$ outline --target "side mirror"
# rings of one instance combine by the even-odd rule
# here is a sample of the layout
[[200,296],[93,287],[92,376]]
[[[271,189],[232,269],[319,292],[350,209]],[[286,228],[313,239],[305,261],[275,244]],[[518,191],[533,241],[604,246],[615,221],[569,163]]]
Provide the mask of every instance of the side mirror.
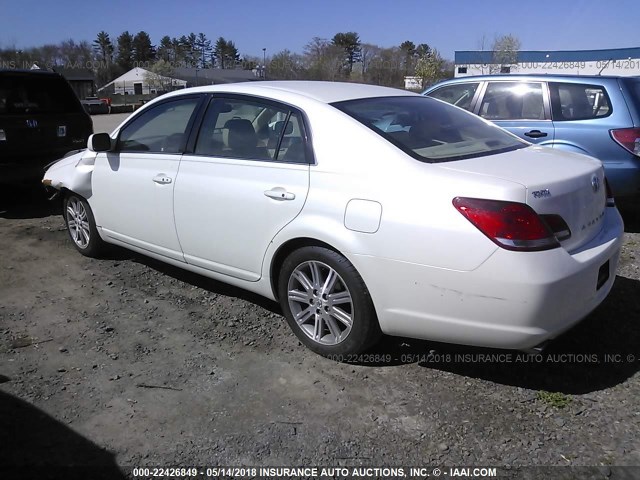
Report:
[[[282,131],[285,127],[285,122],[283,121],[277,121],[273,126],[273,131],[274,131],[276,135],[278,135],[282,134]],[[286,130],[284,133],[285,135],[289,135],[293,133],[293,124],[290,120],[286,126]]]
[[97,152],[106,152],[111,150],[112,146],[112,141],[110,136],[106,133],[99,133],[93,134],[88,138],[87,146],[90,151]]

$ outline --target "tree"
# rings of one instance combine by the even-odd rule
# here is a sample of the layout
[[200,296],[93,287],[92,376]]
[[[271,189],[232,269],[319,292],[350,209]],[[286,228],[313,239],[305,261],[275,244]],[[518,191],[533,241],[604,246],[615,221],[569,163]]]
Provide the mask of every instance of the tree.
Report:
[[93,43],[93,48],[97,55],[99,59],[103,61],[108,65],[112,63],[113,59],[114,47],[111,41],[108,33],[104,31],[100,31],[97,35],[96,39]]
[[171,78],[174,74],[174,68],[170,62],[163,60],[159,60],[151,65],[148,72],[145,73],[145,79],[150,86],[160,91],[171,91],[173,79]]
[[93,61],[92,49],[88,42],[84,41],[77,43],[72,39],[61,42],[59,49],[59,54],[62,64],[67,68],[91,68]]
[[212,48],[211,41],[207,39],[206,35],[203,33],[199,33],[194,43],[194,47],[197,48],[200,53],[199,60],[199,65],[201,69],[208,68],[209,64],[207,59],[211,54],[213,50]]
[[39,55],[42,65],[50,66],[54,67],[63,63],[60,57],[60,50],[59,45],[51,44],[44,44],[39,50]]
[[253,70],[258,68],[262,63],[262,57],[255,56],[249,55],[243,55],[241,58],[241,68],[244,70]]
[[380,53],[381,48],[376,45],[365,43],[361,45],[361,53],[362,75],[362,81],[367,82],[369,81],[369,69],[371,61]]
[[344,51],[344,60],[348,77],[352,72],[354,63],[361,61],[361,44],[359,36],[356,32],[347,32],[345,33],[337,33],[332,40],[332,44]]
[[267,69],[270,78],[283,80],[302,79],[306,77],[306,70],[303,59],[300,55],[292,53],[292,52],[286,49],[274,54],[268,63]]
[[97,35],[96,39],[93,43],[93,49],[96,54],[97,59],[101,60],[95,69],[96,79],[96,83],[100,86],[105,84],[112,80],[117,74],[117,66],[113,64],[114,47],[109,36],[109,34],[104,31],[100,31]]
[[404,72],[405,76],[411,75],[409,74],[415,70],[416,45],[411,41],[405,41],[400,45],[400,49],[404,55]]
[[304,55],[312,62],[320,62],[325,54],[329,47],[329,43],[326,39],[318,37],[313,37],[311,41],[306,44],[304,48]]
[[170,62],[175,61],[174,52],[174,47],[171,38],[165,34],[161,39],[157,49],[156,54],[157,59],[162,60],[166,62]]
[[133,67],[134,54],[133,49],[133,36],[127,31],[125,31],[117,38],[118,50],[116,58],[116,62],[125,72],[131,70]]
[[184,65],[185,61],[184,49],[181,43],[179,38],[173,37],[171,40],[171,47],[172,47],[171,51],[173,56],[172,60],[176,66],[181,64]]
[[133,56],[134,60],[138,65],[142,64],[143,65],[147,64],[155,59],[156,54],[155,49],[151,42],[150,36],[144,31],[139,31],[132,40]]
[[487,56],[485,54],[486,48],[487,50],[488,44],[486,34],[483,34],[479,39],[477,43],[478,47],[478,51],[475,62],[476,64],[480,65],[481,74],[485,74],[487,66],[491,64],[491,62],[487,60]]
[[344,49],[331,43],[326,39],[318,37],[314,37],[304,48],[304,61],[309,79],[334,81],[343,76],[343,69],[345,64]]
[[431,54],[432,50],[430,46],[428,44],[422,43],[417,46],[415,52],[416,57],[419,58],[427,57]]
[[213,52],[215,58],[218,65],[223,69],[235,68],[236,64],[241,60],[237,49],[235,46],[234,42],[225,40],[223,37],[219,37],[215,45]]
[[370,83],[401,88],[404,84],[404,78],[403,65],[404,53],[399,47],[383,48],[377,48],[368,63],[366,78],[367,82]]
[[520,40],[513,35],[509,34],[495,38],[493,45],[493,60],[490,67],[490,73],[508,73],[506,69],[515,65],[518,61],[518,55],[521,45]]
[[445,62],[436,49],[430,49],[429,54],[423,56],[418,59],[416,66],[415,74],[422,79],[423,88],[437,82],[445,76],[443,69],[445,65]]
[[180,37],[179,41],[180,47],[184,61],[187,67],[192,68],[196,67],[199,57],[198,53],[198,49],[196,45],[197,41],[196,35],[192,31],[188,36],[184,36]]

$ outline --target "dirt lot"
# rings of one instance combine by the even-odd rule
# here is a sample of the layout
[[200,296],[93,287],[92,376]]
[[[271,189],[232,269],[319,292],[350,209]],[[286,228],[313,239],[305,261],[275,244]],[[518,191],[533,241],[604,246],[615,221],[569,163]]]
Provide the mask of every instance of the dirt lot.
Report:
[[[104,478],[125,478],[129,467],[190,465],[379,466],[601,466],[593,471],[557,469],[551,473],[567,478],[640,478],[640,470],[609,468],[640,465],[640,271],[640,233],[637,210],[625,211],[627,231],[618,277],[609,299],[582,323],[552,344],[542,357],[528,357],[523,354],[389,338],[355,364],[340,364],[318,356],[301,346],[286,325],[277,305],[247,293],[119,249],[100,261],[78,255],[68,239],[58,208],[34,191],[3,191],[0,207],[0,471],[11,466],[58,465],[100,465]],[[532,469],[531,478],[552,477]]]

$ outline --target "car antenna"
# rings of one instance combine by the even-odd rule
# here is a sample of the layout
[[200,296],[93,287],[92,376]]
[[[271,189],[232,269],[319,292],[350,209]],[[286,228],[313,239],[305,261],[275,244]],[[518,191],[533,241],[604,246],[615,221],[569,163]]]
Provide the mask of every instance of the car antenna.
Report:
[[601,76],[603,70],[608,67],[609,63],[610,63],[614,60],[612,59],[610,59],[606,61],[606,62],[600,70],[597,75],[597,76]]

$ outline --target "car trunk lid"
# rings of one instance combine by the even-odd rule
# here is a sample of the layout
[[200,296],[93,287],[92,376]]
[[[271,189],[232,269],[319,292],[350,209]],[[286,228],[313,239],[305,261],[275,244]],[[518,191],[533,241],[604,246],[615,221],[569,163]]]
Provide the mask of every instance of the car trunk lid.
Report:
[[603,167],[599,161],[583,155],[556,151],[543,147],[531,147],[517,151],[441,164],[443,168],[500,178],[518,183],[526,188],[526,203],[540,215],[560,215],[571,231],[571,236],[561,241],[562,246],[569,251],[574,250],[588,242],[601,230],[606,204],[606,192]]

